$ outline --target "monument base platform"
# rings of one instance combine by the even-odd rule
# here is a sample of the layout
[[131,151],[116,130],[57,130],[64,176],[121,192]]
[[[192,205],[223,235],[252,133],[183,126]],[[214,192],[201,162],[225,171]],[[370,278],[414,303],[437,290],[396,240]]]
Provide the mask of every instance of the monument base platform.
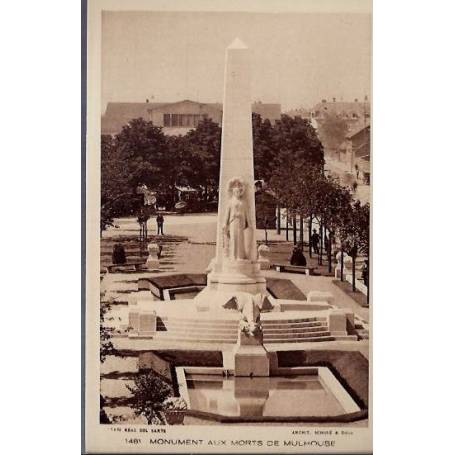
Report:
[[261,273],[260,268],[260,264],[256,262],[247,262],[249,263],[242,264],[236,268],[227,266],[228,267],[223,267],[223,270],[219,272],[215,270],[209,273],[207,277],[207,286],[210,290],[224,292],[245,292],[253,294],[266,293],[266,279]]
[[234,357],[234,375],[240,377],[268,377],[270,374],[270,364],[267,352],[262,345],[241,345],[236,346],[233,353]]

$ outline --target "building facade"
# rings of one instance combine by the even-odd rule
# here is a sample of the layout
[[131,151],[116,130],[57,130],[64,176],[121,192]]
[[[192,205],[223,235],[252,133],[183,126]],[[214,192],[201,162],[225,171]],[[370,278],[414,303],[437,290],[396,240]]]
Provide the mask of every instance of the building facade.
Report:
[[[135,118],[142,118],[148,121],[152,121],[155,126],[162,127],[165,135],[183,135],[197,126],[199,122],[205,119],[210,119],[221,126],[223,106],[219,103],[201,103],[189,100],[184,100],[173,103],[108,103],[105,114],[101,117],[101,133],[112,135],[119,133],[124,125]],[[260,115],[264,119],[269,119],[272,123],[279,119],[281,115],[281,104],[252,103],[252,111]]]
[[370,122],[370,104],[366,96],[363,102],[356,99],[352,102],[338,101],[334,97],[331,102],[324,99],[319,103],[316,104],[309,112],[310,119],[316,122],[316,124],[324,119],[327,115],[336,116],[345,120],[348,125],[349,132],[354,131]]
[[370,126],[369,124],[356,130],[346,136],[346,139],[341,148],[343,155],[344,155],[342,159],[349,165],[351,174],[357,173],[357,178],[361,177],[366,184],[370,184]]

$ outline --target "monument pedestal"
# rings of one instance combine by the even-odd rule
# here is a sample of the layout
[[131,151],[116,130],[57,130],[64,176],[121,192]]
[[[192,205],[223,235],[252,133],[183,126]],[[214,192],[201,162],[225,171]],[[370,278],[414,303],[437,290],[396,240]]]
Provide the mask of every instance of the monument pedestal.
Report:
[[253,376],[256,377],[268,377],[270,374],[269,359],[266,351],[262,345],[238,345],[234,350],[234,376],[247,377]]
[[207,285],[209,289],[224,292],[247,292],[253,294],[266,294],[266,281],[261,272],[260,264],[256,261],[244,260],[231,261],[225,260],[222,265],[222,271],[214,270],[208,274]]
[[241,377],[268,377],[270,374],[270,364],[267,352],[263,346],[262,334],[250,336],[240,331],[239,334],[239,341],[233,352],[234,358],[234,375]]

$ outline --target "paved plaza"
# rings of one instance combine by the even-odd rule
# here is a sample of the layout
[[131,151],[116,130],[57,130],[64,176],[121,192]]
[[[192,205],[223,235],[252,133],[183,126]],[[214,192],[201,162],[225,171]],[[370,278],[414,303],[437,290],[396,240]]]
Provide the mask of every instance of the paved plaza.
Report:
[[[172,250],[166,255],[166,245],[164,249],[164,256],[159,272],[147,272],[147,275],[182,272],[193,273],[205,273],[210,260],[215,256],[215,247],[217,214],[191,214],[187,215],[166,215],[163,242],[167,236],[180,236],[189,239],[172,245]],[[312,290],[328,291],[332,293],[338,306],[342,308],[349,308],[367,322],[369,318],[369,309],[361,306],[338,287],[332,283],[334,277],[320,276],[309,276],[291,273],[281,273],[271,270],[266,273],[271,277],[286,278],[292,280],[297,287],[306,295]],[[123,218],[114,220],[118,228],[109,228],[102,237],[111,238],[138,235],[139,231],[139,226],[135,218]],[[271,250],[274,250],[274,242],[280,242],[280,250],[287,247],[290,257],[293,246],[292,242],[286,242],[284,230],[279,236],[274,229],[268,231],[268,239],[271,243]],[[156,224],[154,218],[148,220],[148,235],[156,235]],[[264,241],[264,230],[258,228],[256,233],[258,241]],[[327,266],[320,266],[325,270]]]
[[[144,276],[160,276],[177,273],[205,273],[210,260],[215,256],[216,214],[193,214],[189,215],[171,215],[165,216],[165,234],[162,238],[164,248],[159,271],[152,272],[124,273],[108,274],[103,281],[103,288],[107,290],[106,297],[115,302],[126,303],[128,293],[137,293],[137,278]],[[281,273],[274,270],[268,270],[265,275],[270,278],[290,279],[305,295],[314,290],[330,292],[333,296],[337,306],[343,309],[351,310],[362,323],[368,326],[370,309],[363,307],[333,283],[334,276],[309,276],[292,273]],[[123,218],[114,221],[118,228],[110,228],[102,237],[114,240],[119,237],[139,235],[139,226],[134,218]],[[271,242],[271,253],[276,249],[282,251],[287,249],[290,255],[293,246],[292,242],[286,242],[284,232],[279,236],[275,230],[269,230],[268,237]],[[368,358],[368,341],[361,343],[343,342],[343,349],[359,349]],[[148,222],[149,236],[156,235],[156,224],[152,218]],[[181,236],[184,240],[174,243],[166,243],[167,236]],[[264,231],[257,229],[257,240],[262,241],[264,237]],[[329,342],[316,343],[318,349],[333,345]],[[327,269],[325,265],[320,268]]]

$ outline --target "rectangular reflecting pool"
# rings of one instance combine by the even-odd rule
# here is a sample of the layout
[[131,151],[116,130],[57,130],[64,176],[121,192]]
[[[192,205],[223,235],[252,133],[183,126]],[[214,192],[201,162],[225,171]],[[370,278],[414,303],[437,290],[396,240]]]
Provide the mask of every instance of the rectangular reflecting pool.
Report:
[[300,368],[304,374],[294,374],[266,377],[224,377],[219,374],[200,374],[204,368],[198,368],[198,374],[191,373],[191,368],[187,368],[184,373],[185,383],[182,384],[183,375],[181,371],[179,384],[181,393],[186,399],[190,409],[224,416],[265,417],[289,417],[312,416],[316,417],[337,416],[351,412],[357,412],[359,408],[337,380],[326,367],[308,369]]

